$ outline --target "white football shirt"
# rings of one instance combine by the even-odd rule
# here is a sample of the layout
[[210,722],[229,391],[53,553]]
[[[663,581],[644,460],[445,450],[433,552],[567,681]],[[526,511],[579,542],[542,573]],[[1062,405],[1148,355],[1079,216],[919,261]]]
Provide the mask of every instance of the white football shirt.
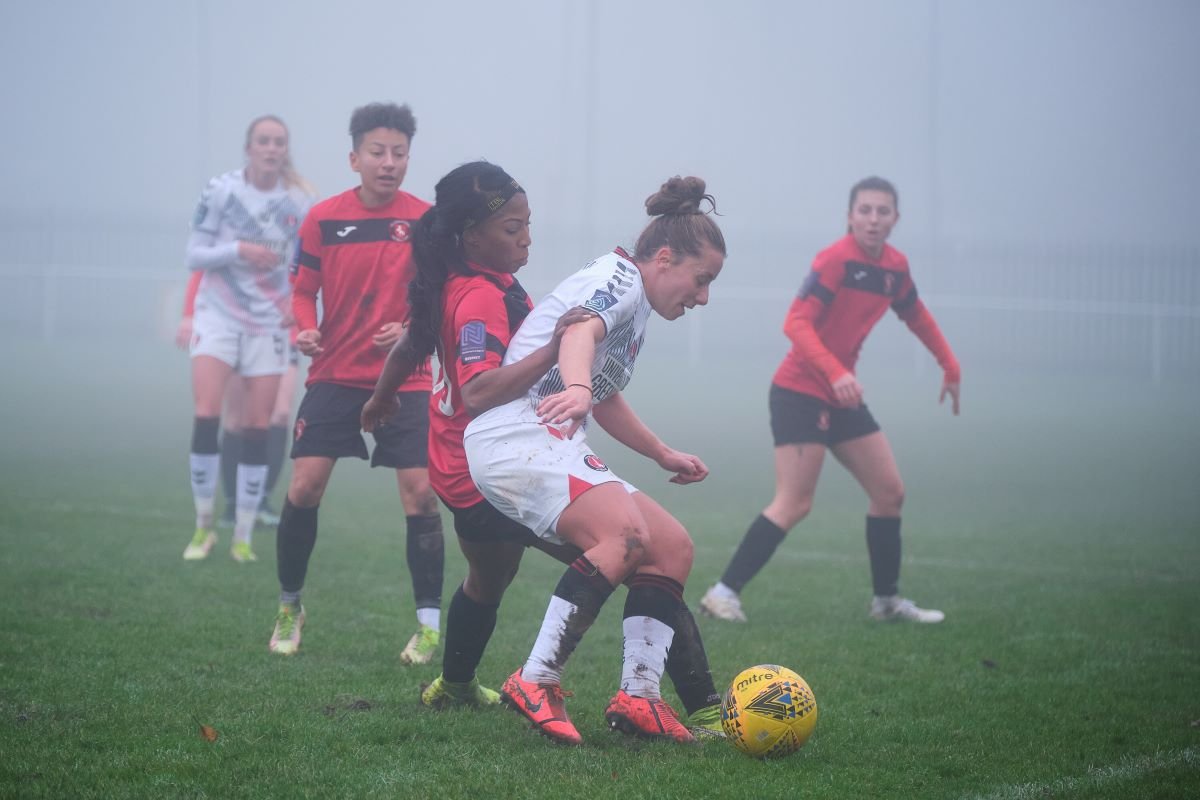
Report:
[[[203,192],[193,220],[187,250],[187,263],[191,269],[205,271],[194,303],[197,323],[254,335],[276,332],[280,329],[283,311],[290,303],[289,267],[297,244],[299,227],[313,200],[297,188],[287,189],[281,181],[271,190],[263,191],[246,182],[244,170],[238,169],[213,178]],[[260,270],[238,257],[238,241],[246,241],[265,246],[281,256],[279,263],[271,270]]]
[[[560,283],[552,292],[536,304],[511,341],[503,361],[505,365],[518,361],[550,341],[558,319],[571,308],[583,307],[596,313],[606,326],[606,335],[597,345],[591,369],[591,379],[594,402],[598,403],[627,387],[643,343],[645,328],[652,309],[646,296],[639,269],[624,251],[618,250],[598,258]],[[542,399],[565,388],[558,366],[556,365],[534,385],[526,396],[485,412],[470,423],[473,430],[484,430],[519,421],[537,420],[535,409]]]

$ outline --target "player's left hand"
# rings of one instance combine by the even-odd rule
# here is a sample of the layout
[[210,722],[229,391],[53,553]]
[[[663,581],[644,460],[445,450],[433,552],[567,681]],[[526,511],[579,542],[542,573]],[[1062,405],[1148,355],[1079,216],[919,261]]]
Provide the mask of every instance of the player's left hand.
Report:
[[665,470],[676,473],[669,481],[679,485],[686,485],[704,480],[709,474],[708,468],[699,457],[671,449],[657,462]]
[[944,381],[942,387],[938,403],[943,404],[948,394],[952,399],[952,411],[955,416],[959,415],[960,409],[960,382]]
[[389,322],[380,327],[377,332],[372,338],[374,345],[378,348],[386,351],[391,349],[401,336],[404,328],[403,323],[397,322]]

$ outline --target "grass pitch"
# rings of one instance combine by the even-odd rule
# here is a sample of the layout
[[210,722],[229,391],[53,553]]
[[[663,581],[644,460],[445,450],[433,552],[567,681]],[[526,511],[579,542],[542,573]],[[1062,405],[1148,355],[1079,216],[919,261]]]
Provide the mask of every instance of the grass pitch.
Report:
[[[404,560],[403,518],[391,476],[355,463],[340,463],[321,509],[320,533],[305,592],[308,621],[301,655],[286,660],[266,653],[276,602],[273,531],[257,532],[257,565],[230,561],[227,534],[206,563],[181,561],[192,526],[186,464],[190,417],[186,359],[162,345],[71,344],[56,350],[30,343],[3,344],[6,384],[0,438],[0,797],[792,798],[1179,798],[1200,794],[1200,419],[1192,386],[1145,387],[1078,377],[969,374],[961,419],[936,406],[936,377],[864,371],[868,400],[893,442],[906,482],[904,592],[948,614],[939,626],[878,625],[866,619],[869,579],[862,527],[865,501],[833,460],[828,462],[813,514],[793,532],[743,598],[752,623],[743,627],[701,619],[718,687],[755,662],[783,663],[809,680],[821,709],[816,734],[799,754],[778,762],[756,763],[721,743],[690,748],[632,741],[605,730],[602,711],[620,676],[620,598],[609,604],[568,667],[569,708],[587,743],[577,750],[551,746],[505,710],[434,713],[418,707],[417,691],[439,668],[401,668],[396,656],[416,624]],[[614,469],[652,494],[686,523],[698,544],[689,601],[718,576],[749,522],[769,499],[773,480],[765,392],[774,364],[760,361],[712,365],[694,373],[646,354],[628,397],[667,442],[702,456],[713,471],[705,485],[675,488],[654,467],[602,441],[596,449]],[[523,661],[561,568],[531,552],[506,600],[480,675],[492,687]],[[465,571],[453,539],[447,544],[446,600]]]

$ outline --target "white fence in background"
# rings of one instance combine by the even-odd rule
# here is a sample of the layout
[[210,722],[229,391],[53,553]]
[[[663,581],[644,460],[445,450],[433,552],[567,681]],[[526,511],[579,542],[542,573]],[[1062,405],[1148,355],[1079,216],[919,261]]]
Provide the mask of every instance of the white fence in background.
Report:
[[[979,367],[1085,371],[1159,383],[1200,379],[1200,247],[1025,243],[1011,244],[946,243],[933,258],[916,247],[908,249],[919,288],[967,370]],[[186,271],[180,265],[181,232],[169,226],[50,227],[36,223],[0,229],[7,245],[0,257],[0,332],[9,339],[168,339],[178,322]],[[776,362],[788,348],[780,326],[806,268],[804,261],[784,266],[776,260],[780,252],[816,252],[817,243],[793,242],[790,250],[774,241],[750,239],[734,252],[721,279],[713,285],[709,307],[689,312],[680,324],[654,326],[647,355],[681,358],[700,366],[705,360],[753,357]],[[879,360],[928,368],[933,362],[914,337],[889,315],[867,342],[863,361]],[[525,285],[536,299],[552,286],[542,263],[532,266]],[[541,256],[545,263],[573,263],[558,253],[569,248],[543,234]]]

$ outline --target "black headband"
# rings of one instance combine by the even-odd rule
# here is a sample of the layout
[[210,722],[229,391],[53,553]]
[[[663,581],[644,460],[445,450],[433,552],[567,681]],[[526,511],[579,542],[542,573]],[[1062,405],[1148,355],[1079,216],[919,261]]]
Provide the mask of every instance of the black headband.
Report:
[[464,232],[476,224],[485,220],[501,208],[515,195],[519,193],[524,193],[524,189],[513,179],[509,178],[509,182],[493,195],[480,203],[468,214],[463,227]]

